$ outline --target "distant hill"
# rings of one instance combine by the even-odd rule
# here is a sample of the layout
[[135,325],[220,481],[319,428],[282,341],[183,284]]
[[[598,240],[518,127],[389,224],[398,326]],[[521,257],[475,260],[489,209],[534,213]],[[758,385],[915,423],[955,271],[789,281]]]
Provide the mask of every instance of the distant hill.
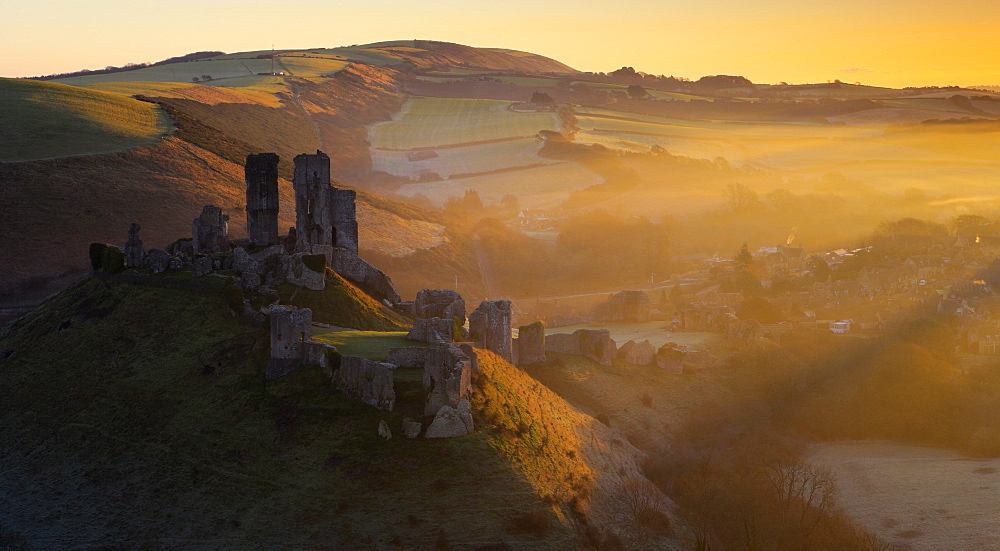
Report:
[[58,84],[21,79],[0,78],[0,157],[0,162],[23,161],[118,151],[152,142],[167,134],[171,127],[168,116],[154,105],[119,95]]

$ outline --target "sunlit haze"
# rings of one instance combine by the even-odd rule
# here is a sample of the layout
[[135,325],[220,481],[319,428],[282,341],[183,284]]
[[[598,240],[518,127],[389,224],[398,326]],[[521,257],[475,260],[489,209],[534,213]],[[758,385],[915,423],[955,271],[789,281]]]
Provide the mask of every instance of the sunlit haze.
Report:
[[843,81],[895,87],[933,85],[987,85],[1000,83],[1000,68],[993,62],[1000,3],[989,0],[958,0],[948,3],[919,0],[862,1],[766,0],[751,3],[734,0],[675,1],[631,0],[608,2],[558,0],[544,3],[521,0],[502,3],[452,0],[427,2],[385,1],[355,3],[303,0],[284,2],[242,1],[194,1],[154,2],[146,0],[87,2],[68,0],[21,2],[6,1],[0,76],[30,76],[152,61],[200,50],[238,51],[277,48],[331,47],[384,40],[420,38],[456,42],[474,46],[513,48],[550,56],[583,71],[610,71],[627,64],[648,73],[696,78],[708,74],[739,74],[761,83]]

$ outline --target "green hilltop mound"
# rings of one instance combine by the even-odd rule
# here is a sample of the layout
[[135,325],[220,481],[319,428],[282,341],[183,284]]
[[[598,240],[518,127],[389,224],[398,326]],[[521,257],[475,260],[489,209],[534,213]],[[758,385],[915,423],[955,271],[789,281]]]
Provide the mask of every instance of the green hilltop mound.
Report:
[[0,151],[0,162],[22,161],[120,151],[154,141],[168,133],[170,126],[169,118],[154,105],[119,95],[58,84],[19,79],[0,78]]
[[[399,369],[395,376],[396,411],[378,411],[335,390],[321,368],[306,365],[277,380],[265,380],[269,336],[265,329],[232,317],[215,285],[187,286],[122,283],[108,276],[87,277],[0,332],[0,428],[5,452],[0,458],[0,497],[17,506],[4,510],[0,530],[22,537],[34,549],[118,546],[133,548],[237,549],[317,549],[484,548],[549,549],[644,541],[648,548],[672,548],[669,519],[662,515],[646,528],[636,524],[628,505],[630,488],[650,484],[640,472],[640,454],[611,429],[581,413],[525,373],[487,351],[479,349],[480,367],[473,396],[477,431],[461,438],[412,440],[402,437],[403,415],[418,417],[423,409],[421,369]],[[377,432],[384,420],[396,436],[386,441]]]
[[395,331],[408,329],[412,322],[369,296],[329,268],[326,271],[326,287],[322,290],[314,291],[298,287],[289,283],[278,286],[277,290],[283,302],[302,308],[312,309],[314,321],[342,327],[378,331]]

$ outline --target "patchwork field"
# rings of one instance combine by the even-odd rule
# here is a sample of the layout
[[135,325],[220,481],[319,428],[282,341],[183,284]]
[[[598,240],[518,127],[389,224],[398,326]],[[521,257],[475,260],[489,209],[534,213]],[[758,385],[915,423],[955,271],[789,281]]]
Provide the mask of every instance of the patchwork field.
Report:
[[901,549],[917,551],[934,551],[952,549],[1000,550],[1000,459],[978,460],[965,457],[948,450],[899,445],[883,442],[864,441],[832,444],[819,447],[809,461],[833,471],[837,477],[839,493],[838,503],[857,522]]
[[17,79],[0,79],[0,157],[0,161],[10,162],[119,151],[154,141],[166,135],[172,125],[165,114],[154,105],[117,95],[56,84]]
[[436,175],[442,178],[449,178],[456,175],[467,175],[541,164],[551,164],[552,160],[539,157],[537,154],[542,145],[541,141],[533,137],[483,144],[414,151],[401,151],[372,149],[373,170],[416,180],[424,176]]
[[435,98],[417,98],[409,100],[394,120],[372,126],[370,133],[370,142],[374,148],[402,150],[421,148],[430,148],[454,144],[466,144],[513,138],[534,137],[540,130],[559,130],[558,118],[552,113],[516,112],[510,109],[511,102],[498,100]]
[[424,196],[436,206],[443,206],[449,198],[463,196],[467,190],[475,190],[485,204],[497,204],[505,195],[512,194],[519,198],[520,206],[530,208],[548,208],[555,207],[566,199],[571,192],[601,183],[602,179],[599,175],[575,163],[562,162],[533,168],[438,181],[407,184],[395,192],[406,197]]

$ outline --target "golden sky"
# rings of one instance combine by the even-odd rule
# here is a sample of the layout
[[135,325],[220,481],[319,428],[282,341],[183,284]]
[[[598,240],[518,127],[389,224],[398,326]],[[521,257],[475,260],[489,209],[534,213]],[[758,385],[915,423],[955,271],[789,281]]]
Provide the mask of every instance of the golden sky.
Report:
[[822,82],[833,80],[891,86],[1000,84],[1000,0],[759,0],[755,2],[732,0],[505,1],[463,0],[280,1],[102,0],[1,0],[5,5],[5,28],[0,38],[0,76],[25,76],[158,60],[199,50],[237,51],[276,48],[328,47],[385,40],[420,38],[529,51],[552,57],[581,70],[610,71],[627,64],[645,72],[696,78],[708,74],[741,74],[756,82]]

